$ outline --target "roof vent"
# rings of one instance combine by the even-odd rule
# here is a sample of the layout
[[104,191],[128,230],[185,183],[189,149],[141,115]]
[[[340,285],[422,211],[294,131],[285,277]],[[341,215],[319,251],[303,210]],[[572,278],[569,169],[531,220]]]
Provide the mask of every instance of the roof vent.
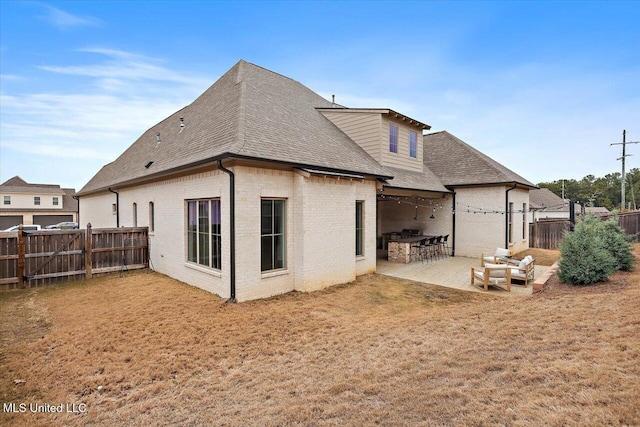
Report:
[[179,133],[181,133],[184,129],[185,128],[184,119],[182,116],[180,119],[180,129]]
[[332,94],[332,107],[335,107],[335,94]]
[[160,132],[157,132],[156,135],[156,147],[162,142],[160,136]]
[[153,161],[149,161],[145,166],[146,170],[147,169],[155,162]]

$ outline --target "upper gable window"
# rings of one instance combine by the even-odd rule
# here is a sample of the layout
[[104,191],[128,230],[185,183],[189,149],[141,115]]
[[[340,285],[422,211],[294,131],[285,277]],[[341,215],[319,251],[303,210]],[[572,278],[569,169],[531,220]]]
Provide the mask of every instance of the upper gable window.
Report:
[[389,151],[393,153],[397,153],[398,151],[398,126],[394,125],[389,125]]
[[409,133],[410,145],[410,157],[415,158],[417,157],[417,136],[416,132],[411,132]]

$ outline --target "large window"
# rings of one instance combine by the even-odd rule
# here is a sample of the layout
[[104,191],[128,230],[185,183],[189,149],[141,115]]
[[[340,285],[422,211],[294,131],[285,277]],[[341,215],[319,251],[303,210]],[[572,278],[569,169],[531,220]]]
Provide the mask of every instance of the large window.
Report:
[[220,200],[216,199],[210,199],[208,200],[196,200],[187,202],[188,233],[188,261],[216,269],[221,269],[221,251],[222,247],[221,238],[221,209]]
[[356,256],[360,256],[364,255],[364,201],[356,201],[356,210],[355,227],[356,233],[355,237],[356,239],[355,243],[356,251]]
[[389,125],[389,148],[390,152],[395,153],[399,152],[398,151],[398,126],[393,125]]
[[409,133],[410,143],[410,157],[415,158],[417,157],[417,133],[415,132],[411,132]]
[[286,268],[286,263],[285,255],[286,247],[285,200],[279,199],[261,199],[261,271],[267,271]]

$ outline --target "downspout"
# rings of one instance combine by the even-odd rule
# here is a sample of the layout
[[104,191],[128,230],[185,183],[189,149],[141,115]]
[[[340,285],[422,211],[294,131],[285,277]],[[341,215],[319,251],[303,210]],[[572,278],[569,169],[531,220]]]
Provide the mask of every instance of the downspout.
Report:
[[76,223],[78,224],[78,228],[83,228],[81,227],[80,216],[80,202],[78,197],[74,195],[71,197],[76,200],[78,204],[77,206],[76,217]]
[[504,248],[507,249],[509,248],[509,218],[510,214],[509,209],[509,192],[517,187],[517,183],[514,182],[512,187],[506,190],[505,195],[505,244]]
[[110,186],[108,189],[109,192],[116,194],[116,227],[118,228],[120,227],[119,214],[119,193],[115,191],[112,190]]
[[229,197],[230,205],[230,298],[225,302],[227,303],[236,302],[236,283],[235,248],[235,176],[233,172],[222,165],[222,160],[217,160],[218,168],[228,174],[230,178],[230,199]]
[[456,194],[454,190],[453,195],[453,212],[452,210],[453,215],[452,236],[451,257],[455,257],[456,234]]

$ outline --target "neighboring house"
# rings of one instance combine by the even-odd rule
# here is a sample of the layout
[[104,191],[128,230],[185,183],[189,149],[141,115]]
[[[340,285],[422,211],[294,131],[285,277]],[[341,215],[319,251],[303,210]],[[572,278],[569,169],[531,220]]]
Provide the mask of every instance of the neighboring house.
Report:
[[[501,180],[450,186],[432,171],[428,159],[434,156],[422,134],[431,126],[389,109],[349,109],[326,100],[296,81],[241,60],[196,100],[148,130],[115,161],[104,166],[79,192],[81,224],[91,223],[94,227],[149,226],[151,264],[155,270],[222,296],[240,301],[265,297],[294,290],[309,291],[354,280],[356,276],[376,271],[376,248],[385,232],[416,228],[423,234],[450,234],[460,253],[477,256],[476,248],[487,251],[503,245],[505,216],[499,214],[498,237],[478,232],[459,211],[454,217],[454,200],[476,200],[456,193],[476,194],[464,185],[483,187],[480,198],[498,197],[500,209],[505,210],[505,192],[515,185],[509,203],[528,204],[528,189],[535,186],[485,157],[475,167],[486,168],[488,164]],[[514,232],[512,247],[521,248],[524,240]],[[453,239],[456,227],[469,234]]]
[[[570,219],[570,200],[564,200],[547,188],[538,188],[530,191],[530,205],[531,211],[529,217],[529,223],[539,220],[564,219]],[[581,207],[577,204],[575,207],[575,215],[578,216],[581,211]]]
[[598,217],[607,216],[608,216],[612,213],[605,207],[585,207],[585,213],[594,215]]
[[43,227],[65,221],[77,221],[78,202],[72,197],[76,194],[74,189],[62,188],[58,185],[40,184],[29,184],[17,175],[0,185],[0,199],[2,199],[0,207],[0,231],[18,224],[37,224]]

